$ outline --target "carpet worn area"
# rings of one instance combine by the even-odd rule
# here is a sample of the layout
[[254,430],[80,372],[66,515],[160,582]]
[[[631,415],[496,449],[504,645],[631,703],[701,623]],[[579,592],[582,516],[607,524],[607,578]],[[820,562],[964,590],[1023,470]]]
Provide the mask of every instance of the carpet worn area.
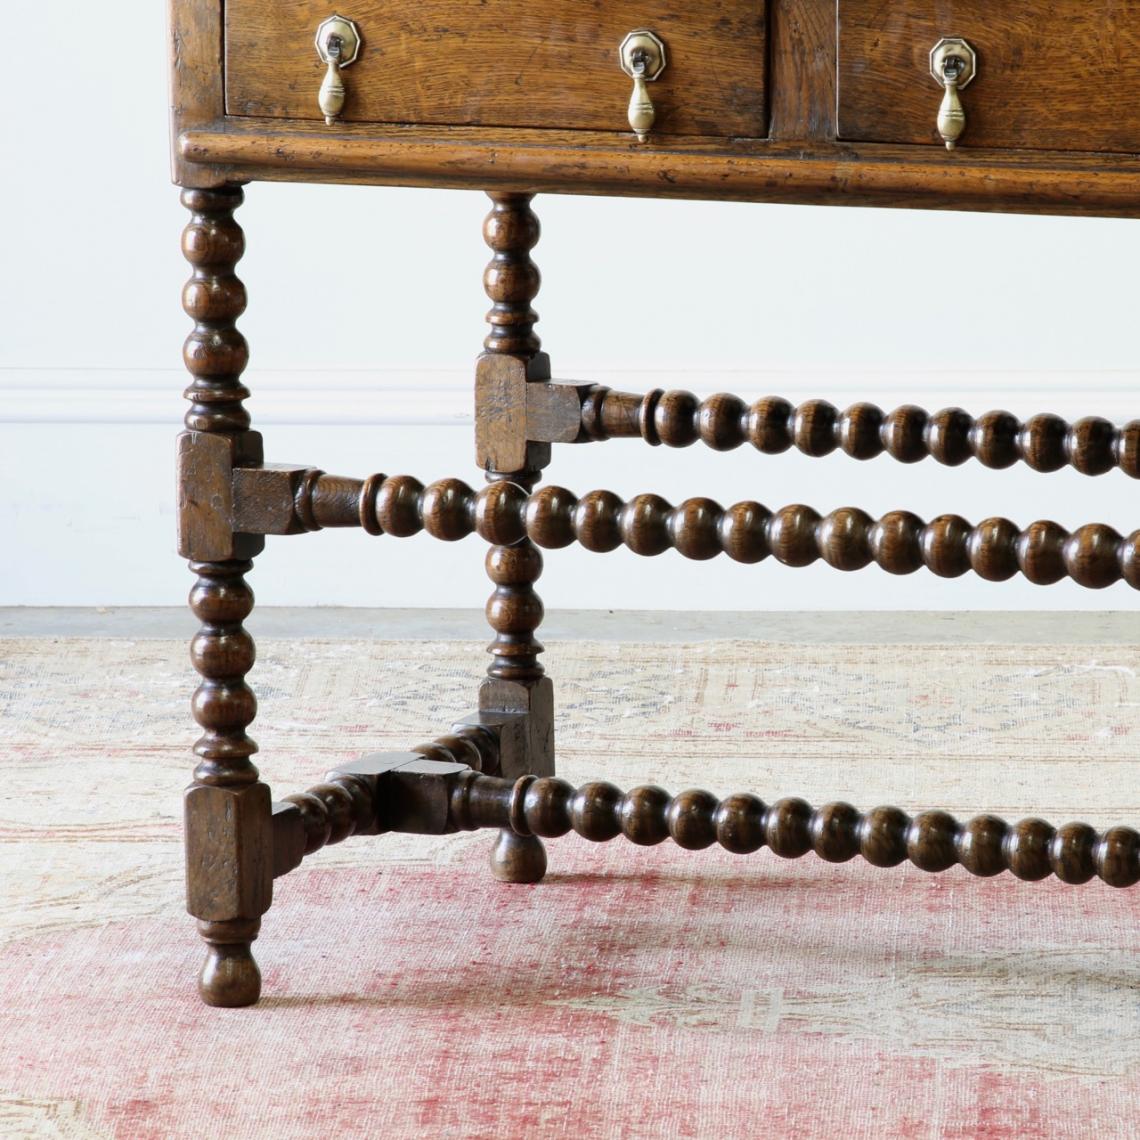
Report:
[[[19,637],[0,641],[0,1136],[91,1138],[275,1137],[817,1137],[1135,1137],[1140,1116],[1140,891],[972,879],[958,867],[943,875],[772,857],[552,840],[548,881],[532,887],[498,885],[486,870],[491,835],[359,838],[319,853],[278,883],[256,950],[265,978],[263,1003],[248,1011],[208,1010],[193,990],[203,951],[182,903],[180,792],[189,775],[191,673],[182,641]],[[545,661],[557,684],[559,773],[569,779],[760,794],[923,808],[1108,825],[1140,821],[1140,691],[1134,650],[1097,645],[803,644],[724,640],[693,643],[568,642],[551,645]],[[252,682],[260,698],[258,765],[278,797],[318,782],[328,767],[366,751],[403,748],[436,735],[469,708],[484,661],[483,642],[262,640]]]

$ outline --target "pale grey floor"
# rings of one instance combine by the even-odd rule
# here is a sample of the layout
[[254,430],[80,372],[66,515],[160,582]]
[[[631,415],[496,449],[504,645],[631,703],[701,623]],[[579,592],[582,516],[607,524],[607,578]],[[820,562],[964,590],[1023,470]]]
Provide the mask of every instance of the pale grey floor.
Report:
[[[1135,643],[1140,640],[1140,614],[1132,612],[951,612],[698,612],[563,610],[550,612],[540,631],[544,640],[577,638],[606,641],[702,641],[745,637],[800,644],[825,643],[868,644],[1062,644]],[[391,639],[485,639],[489,632],[481,609],[263,608],[257,609],[247,625],[257,637],[281,637]],[[78,608],[0,607],[0,637],[119,637],[145,639],[189,637],[197,626],[194,617],[184,608]]]

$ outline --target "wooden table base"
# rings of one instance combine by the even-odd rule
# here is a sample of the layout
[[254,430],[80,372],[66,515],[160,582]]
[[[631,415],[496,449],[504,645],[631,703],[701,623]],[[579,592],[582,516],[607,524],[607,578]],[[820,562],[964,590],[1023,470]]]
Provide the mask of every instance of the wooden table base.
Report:
[[[1000,411],[975,419],[957,408],[930,415],[912,406],[887,414],[865,403],[842,412],[820,400],[796,408],[774,397],[748,405],[733,395],[699,399],[686,392],[615,393],[599,386],[556,383],[535,331],[539,271],[530,256],[540,234],[529,193],[494,192],[484,234],[494,256],[485,274],[490,330],[476,368],[476,444],[488,484],[478,492],[456,478],[425,486],[410,476],[341,477],[310,468],[267,465],[244,404],[247,344],[236,326],[247,298],[235,271],[245,243],[233,213],[243,200],[239,186],[184,190],[191,216],[182,245],[194,272],[184,291],[184,307],[195,323],[185,347],[190,407],[179,443],[180,550],[196,576],[190,603],[201,624],[190,653],[202,680],[191,706],[201,729],[193,784],[185,795],[189,908],[209,949],[198,989],[212,1006],[242,1006],[257,1002],[262,981],[250,948],[272,899],[272,882],[327,844],[388,831],[436,833],[483,828],[498,829],[490,861],[496,877],[510,883],[537,882],[547,870],[543,840],[573,831],[591,840],[657,844],[669,838],[690,851],[718,844],[741,855],[766,847],[785,859],[812,853],[834,863],[860,856],[881,868],[909,862],[934,873],[959,865],[978,877],[1010,871],[1017,877],[1128,887],[1140,882],[1140,833],[1120,826],[1101,833],[1079,823],[1056,828],[1035,818],[1013,825],[986,814],[962,824],[939,810],[912,817],[893,807],[863,813],[842,802],[814,809],[798,798],[768,804],[746,793],[719,800],[703,790],[673,796],[654,786],[624,792],[601,781],[576,789],[555,777],[553,686],[540,661],[542,551],[578,543],[601,553],[622,545],[649,557],[672,547],[686,557],[806,565],[819,559],[848,572],[874,564],[895,575],[926,568],[946,578],[972,571],[994,581],[1020,574],[1041,585],[1068,578],[1095,589],[1122,579],[1140,589],[1140,530],[1128,536],[1094,523],[1071,533],[1046,520],[1023,529],[1000,517],[974,525],[954,515],[925,522],[902,510],[876,520],[852,507],[823,516],[799,504],[774,511],[751,500],[728,508],[698,497],[675,507],[650,493],[625,502],[607,491],[578,497],[559,487],[536,488],[555,443],[631,438],[684,447],[699,440],[720,451],[746,443],[771,454],[795,447],[811,456],[842,449],[855,459],[936,460],[953,466],[973,458],[998,469],[1021,461],[1044,473],[1067,465],[1091,476],[1116,468],[1140,477],[1140,421],[1119,428],[1095,417],[1070,425],[1051,415],[1022,422]],[[245,579],[267,536],[352,526],[376,536],[406,537],[422,530],[445,542],[476,533],[488,543],[490,662],[474,711],[441,737],[404,753],[371,756],[330,773],[326,782],[275,804],[252,759],[257,747],[247,734],[257,703],[245,679],[255,661],[254,642],[244,627],[255,602]]]

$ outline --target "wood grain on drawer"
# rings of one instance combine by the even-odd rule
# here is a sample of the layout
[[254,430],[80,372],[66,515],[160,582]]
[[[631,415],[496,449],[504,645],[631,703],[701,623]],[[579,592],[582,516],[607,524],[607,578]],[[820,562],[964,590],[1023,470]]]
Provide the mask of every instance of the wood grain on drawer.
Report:
[[1140,0],[1053,0],[1046,4],[1001,3],[996,0],[943,0],[931,3],[839,0],[839,137],[852,140],[940,144],[935,123],[942,91],[930,74],[929,52],[941,37],[964,37],[978,54],[978,77],[961,93],[968,121],[960,146],[1140,153]]
[[618,63],[619,45],[629,31],[647,27],[667,43],[668,69],[649,89],[658,111],[654,134],[762,137],[766,132],[765,72],[766,36],[764,0],[724,0],[688,5],[650,0],[577,0],[529,3],[512,0],[356,0],[336,9],[325,0],[230,0],[225,7],[226,114],[319,121],[317,96],[324,70],[313,45],[317,25],[334,12],[357,22],[364,42],[359,60],[343,72],[349,97],[342,121],[569,128],[628,132],[627,110],[632,84]]

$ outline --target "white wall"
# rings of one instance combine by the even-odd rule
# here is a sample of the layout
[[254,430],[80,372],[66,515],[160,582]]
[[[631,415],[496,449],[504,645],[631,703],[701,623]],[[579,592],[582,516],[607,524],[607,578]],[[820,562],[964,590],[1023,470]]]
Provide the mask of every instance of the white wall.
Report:
[[[540,329],[560,377],[592,378],[636,390],[660,383],[697,390],[920,404],[1133,418],[1137,358],[1134,267],[1140,260],[1140,227],[1129,222],[544,197],[536,204],[545,226]],[[6,221],[0,306],[0,604],[164,604],[182,599],[188,578],[173,549],[172,441],[180,416],[179,348],[188,325],[177,300],[186,271],[177,248],[183,213],[167,177],[164,15],[154,0],[128,0],[110,22],[101,6],[63,0],[36,16],[58,48],[49,83],[34,52],[9,53],[7,92],[27,92],[0,117],[0,161],[31,173],[0,178],[0,210]],[[483,197],[472,193],[253,185],[240,216],[250,243],[242,270],[252,301],[242,325],[253,347],[252,409],[274,460],[304,461],[343,473],[459,474],[474,482],[466,386],[482,335]],[[824,511],[850,502],[875,513],[894,508],[1079,523],[1103,520],[1127,531],[1138,526],[1135,485],[1118,472],[1090,481],[1067,471],[1048,476],[851,460],[667,451],[623,441],[558,451],[549,478],[573,488],[760,499],[771,506],[802,500]],[[571,550],[550,554],[543,593],[549,604],[673,608],[1066,608],[1132,605],[1126,586],[1092,596],[1073,587],[892,578],[872,568],[850,578],[825,569],[689,565],[672,553],[654,561]],[[371,540],[352,532],[272,541],[254,579],[261,602],[472,606],[486,594],[477,538],[449,548],[428,540]],[[328,233],[342,234],[330,262]]]

